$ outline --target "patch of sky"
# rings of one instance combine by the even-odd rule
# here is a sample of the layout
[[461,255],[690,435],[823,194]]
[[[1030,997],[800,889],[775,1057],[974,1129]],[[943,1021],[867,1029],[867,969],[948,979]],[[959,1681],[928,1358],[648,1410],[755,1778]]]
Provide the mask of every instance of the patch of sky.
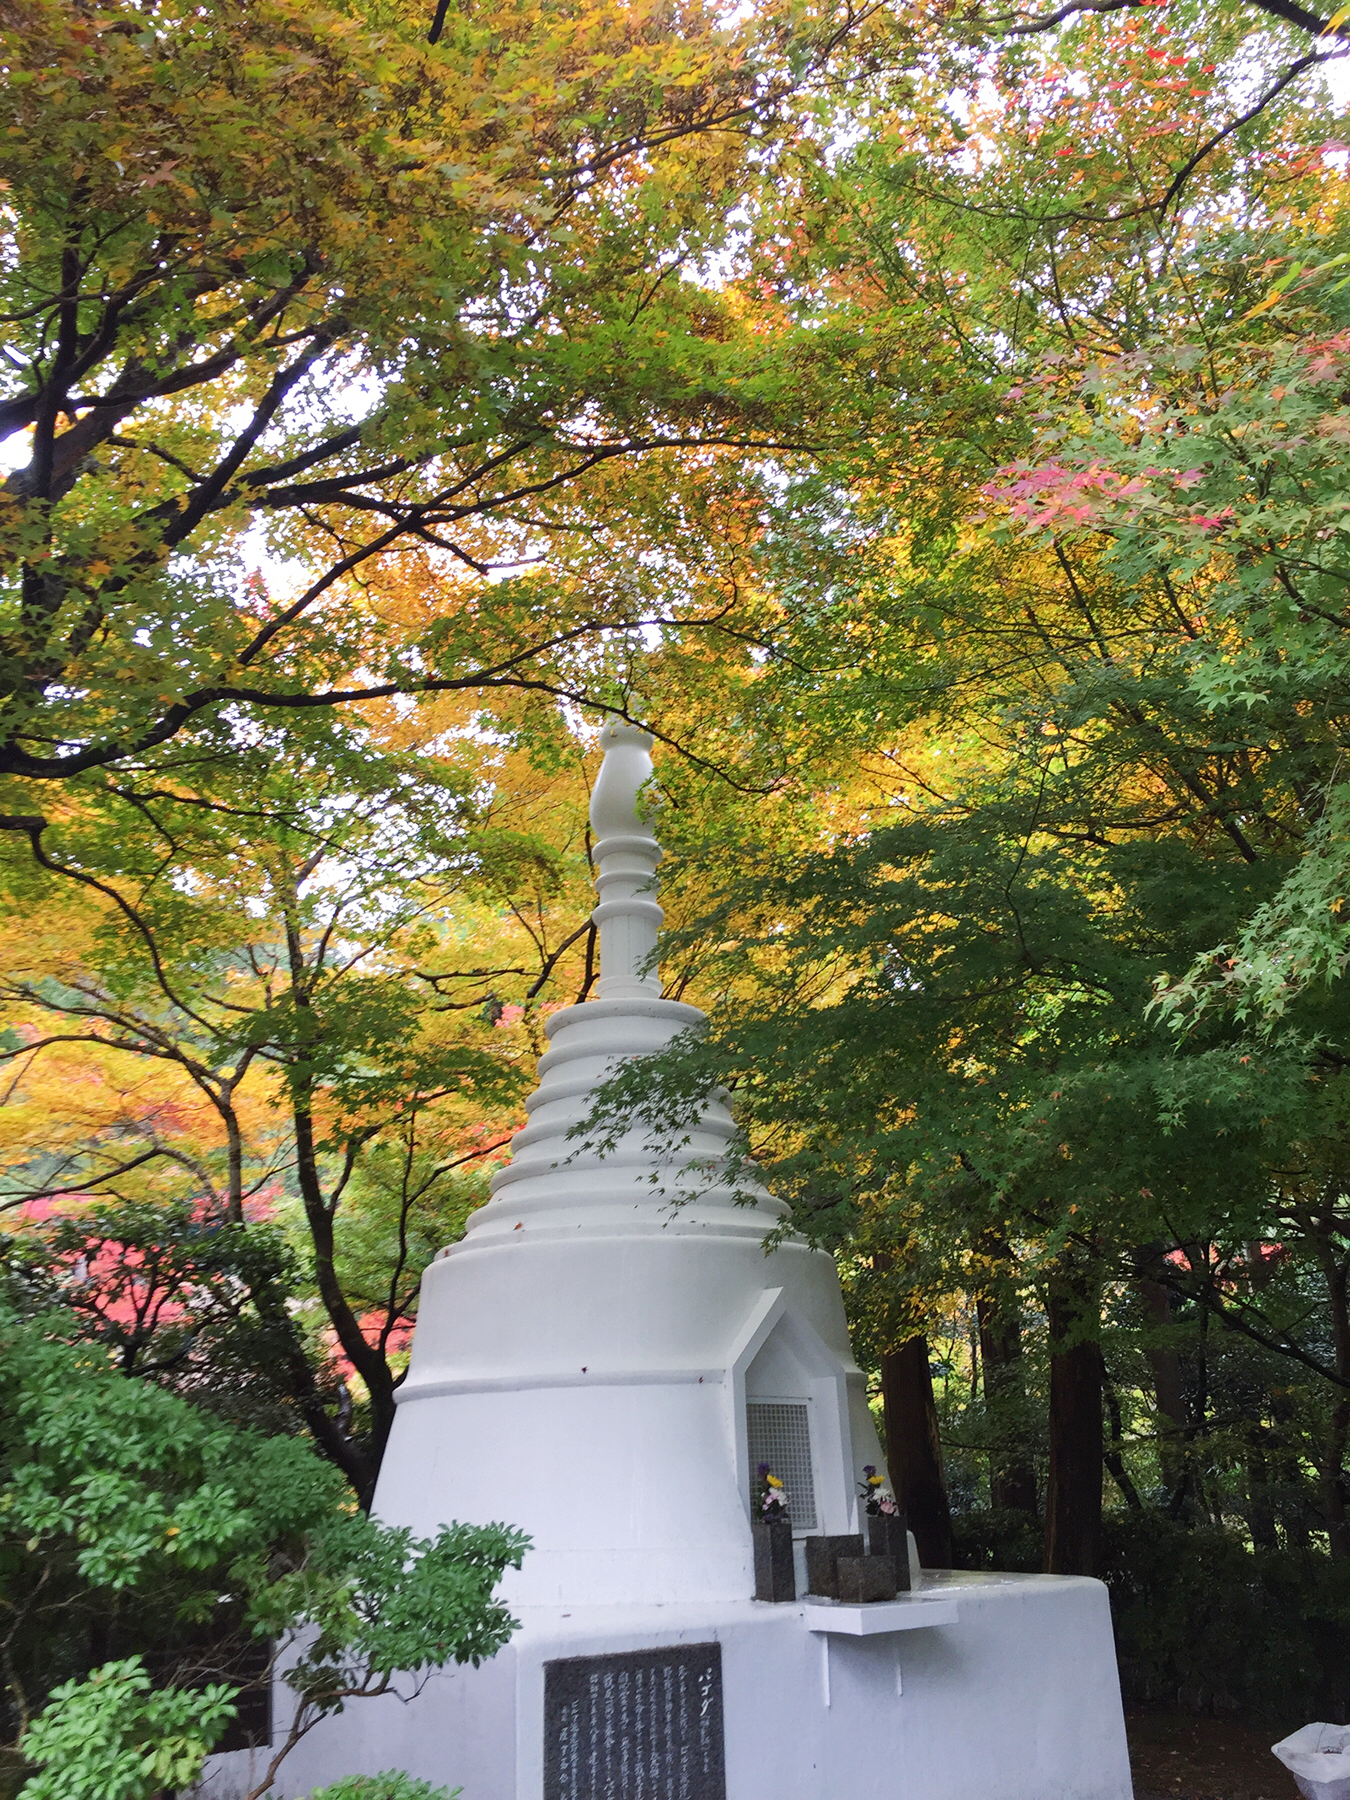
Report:
[[0,438],[0,469],[6,476],[26,466],[31,458],[31,428],[25,427]]
[[1320,66],[1320,78],[1325,85],[1332,102],[1342,114],[1350,111],[1350,51],[1341,51],[1336,57]]

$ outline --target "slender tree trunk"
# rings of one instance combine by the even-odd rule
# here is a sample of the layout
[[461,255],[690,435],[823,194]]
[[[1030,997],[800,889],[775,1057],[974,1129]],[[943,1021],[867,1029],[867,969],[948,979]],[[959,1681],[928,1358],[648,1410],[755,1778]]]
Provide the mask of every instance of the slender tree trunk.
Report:
[[1027,1425],[1023,1371],[1022,1321],[1014,1298],[1009,1294],[996,1300],[981,1296],[976,1301],[984,1376],[986,1414],[990,1431],[990,1489],[992,1506],[1035,1513],[1037,1502],[1035,1471],[1026,1440]]
[[1110,1441],[1104,1452],[1104,1464],[1126,1502],[1132,1509],[1143,1511],[1143,1502],[1125,1466],[1120,1447],[1123,1437],[1121,1411],[1117,1394],[1113,1383],[1103,1371],[1103,1396],[1110,1427]]
[[[314,1142],[313,1123],[307,1106],[298,1099],[293,1102],[297,1155],[297,1176],[314,1250],[316,1281],[321,1298],[342,1349],[367,1388],[371,1407],[370,1461],[373,1465],[372,1482],[378,1470],[395,1414],[394,1376],[384,1355],[368,1342],[339,1282],[336,1266],[333,1215],[324,1201]],[[370,1494],[364,1494],[362,1503],[369,1506]]]
[[1177,1348],[1166,1339],[1174,1323],[1170,1291],[1156,1275],[1162,1261],[1161,1247],[1155,1244],[1141,1247],[1133,1251],[1134,1286],[1149,1323],[1149,1337],[1144,1349],[1152,1372],[1158,1429],[1159,1476],[1170,1497],[1169,1509],[1175,1515],[1184,1507],[1189,1480],[1188,1432],[1192,1422],[1185,1398],[1181,1360]]
[[1278,1545],[1274,1509],[1271,1501],[1269,1471],[1265,1454],[1259,1443],[1253,1442],[1248,1449],[1244,1458],[1247,1481],[1247,1506],[1246,1517],[1254,1548],[1261,1549],[1275,1549]]
[[[341,1287],[336,1268],[334,1224],[335,1201],[331,1206],[325,1197],[314,1132],[312,1083],[295,1063],[288,1072],[296,1154],[296,1176],[313,1245],[316,1286],[342,1350],[366,1386],[371,1407],[370,1476],[359,1497],[367,1509],[373,1497],[373,1488],[395,1413],[393,1373],[383,1352],[369,1343]],[[312,1006],[298,913],[295,885],[284,910],[292,1001],[299,1021],[304,1019],[311,1034],[319,1030]],[[296,1040],[297,1063],[307,1044],[304,1032]]]
[[905,1507],[923,1567],[943,1569],[952,1567],[951,1519],[944,1475],[926,1337],[919,1334],[881,1356],[881,1377],[888,1466],[893,1489]]
[[1278,1509],[1287,1548],[1304,1551],[1311,1548],[1309,1509],[1305,1498],[1307,1489],[1301,1448],[1298,1439],[1294,1404],[1287,1392],[1276,1391],[1270,1396],[1270,1408],[1273,1424],[1270,1439],[1279,1504]]
[[1080,1270],[1064,1269],[1051,1277],[1046,1298],[1050,1340],[1049,1466],[1047,1492],[1045,1564],[1047,1573],[1097,1575],[1100,1571],[1102,1540],[1103,1433],[1102,1405],[1103,1367],[1098,1339],[1100,1326],[1097,1285]]
[[237,1114],[232,1103],[233,1084],[231,1084],[231,1098],[222,1097],[220,1111],[225,1124],[228,1154],[226,1217],[232,1223],[241,1223],[243,1218],[243,1142]]
[[[1331,1412],[1322,1471],[1323,1505],[1327,1523],[1330,1554],[1333,1560],[1350,1559],[1350,1488],[1345,1467],[1347,1441],[1350,1437],[1350,1395],[1343,1387]],[[1350,1276],[1344,1258],[1337,1255],[1333,1239],[1334,1219],[1328,1212],[1324,1222],[1323,1260],[1329,1295],[1336,1373],[1344,1380],[1350,1380]]]
[[273,1337],[286,1370],[289,1390],[321,1453],[342,1471],[363,1503],[368,1507],[378,1470],[346,1430],[342,1421],[332,1416],[301,1337],[286,1304],[288,1296],[279,1283],[259,1279],[249,1289],[260,1319]]
[[[1261,1425],[1253,1425],[1244,1459],[1247,1493],[1246,1518],[1254,1549],[1275,1550],[1279,1545],[1271,1469],[1265,1450],[1274,1440],[1274,1433]],[[1252,1293],[1259,1294],[1270,1285],[1271,1266],[1264,1253],[1266,1247],[1261,1240],[1248,1240],[1244,1247],[1247,1280]]]
[[255,1050],[250,1047],[236,1055],[234,1071],[228,1081],[222,1081],[216,1102],[226,1129],[228,1150],[227,1217],[233,1222],[243,1222],[243,1138],[235,1103],[235,1097],[255,1055]]
[[[1223,1505],[1218,1495],[1209,1440],[1208,1414],[1210,1403],[1209,1337],[1212,1315],[1208,1305],[1200,1307],[1195,1346],[1193,1393],[1191,1408],[1192,1426],[1187,1438],[1191,1475],[1190,1488],[1199,1509],[1208,1515],[1207,1522],[1216,1529],[1222,1529]],[[1185,1246],[1197,1288],[1212,1288],[1214,1284],[1212,1245],[1196,1241]]]
[[1347,1442],[1350,1437],[1350,1400],[1341,1399],[1333,1409],[1328,1436],[1327,1459],[1323,1473],[1324,1505],[1327,1521],[1330,1554],[1333,1560],[1350,1560],[1350,1499],[1345,1462]]

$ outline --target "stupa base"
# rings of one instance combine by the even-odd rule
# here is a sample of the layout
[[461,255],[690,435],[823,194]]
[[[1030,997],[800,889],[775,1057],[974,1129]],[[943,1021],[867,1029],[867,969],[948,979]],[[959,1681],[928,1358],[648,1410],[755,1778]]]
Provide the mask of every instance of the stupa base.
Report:
[[[925,1576],[911,1596],[861,1609],[794,1603],[521,1609],[522,1629],[490,1663],[433,1674],[415,1700],[362,1701],[314,1731],[286,1762],[275,1792],[292,1800],[344,1775],[398,1768],[477,1800],[910,1800],[1129,1800],[1132,1791],[1106,1589],[1084,1578],[961,1574]],[[243,1768],[220,1757],[200,1791],[204,1800],[235,1800]],[[709,1688],[717,1675],[721,1715]]]

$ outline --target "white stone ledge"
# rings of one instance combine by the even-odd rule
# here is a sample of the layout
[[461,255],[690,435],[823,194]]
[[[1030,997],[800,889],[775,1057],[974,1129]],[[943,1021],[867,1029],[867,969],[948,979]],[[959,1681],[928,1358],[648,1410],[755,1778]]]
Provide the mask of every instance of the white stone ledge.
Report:
[[959,1619],[956,1600],[911,1596],[889,1601],[876,1601],[860,1604],[808,1598],[803,1605],[803,1616],[807,1631],[854,1636],[873,1636],[938,1626],[955,1625]]
[[630,997],[599,998],[568,1006],[549,1016],[544,1025],[545,1035],[551,1039],[564,1030],[579,1027],[594,1030],[614,1020],[644,1019],[677,1022],[681,1026],[692,1026],[706,1021],[706,1014],[699,1008],[688,1003],[671,1000],[655,994],[641,994]]
[[[584,1216],[562,1223],[546,1206],[503,1207],[501,1218],[509,1213],[521,1222],[521,1232],[493,1222],[437,1253],[436,1262],[495,1254],[508,1248],[514,1251],[547,1243],[599,1245],[605,1243],[642,1241],[686,1244],[690,1239],[701,1244],[722,1242],[760,1245],[776,1219],[773,1214],[740,1227],[730,1208],[716,1217],[693,1217],[694,1202],[667,1217],[647,1215],[628,1225],[613,1220],[614,1208],[588,1209]],[[811,1248],[799,1240],[789,1239],[775,1253],[796,1251],[810,1256]]]
[[723,1367],[606,1371],[598,1368],[564,1372],[436,1379],[411,1384],[406,1382],[394,1391],[396,1405],[407,1401],[478,1392],[526,1391],[545,1388],[639,1386],[683,1384],[721,1386],[725,1375]]

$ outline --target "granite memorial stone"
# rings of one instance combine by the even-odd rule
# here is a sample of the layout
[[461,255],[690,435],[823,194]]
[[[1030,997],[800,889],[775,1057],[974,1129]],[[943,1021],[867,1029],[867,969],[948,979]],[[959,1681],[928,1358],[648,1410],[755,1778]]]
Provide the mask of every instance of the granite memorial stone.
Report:
[[791,1521],[785,1518],[781,1520],[755,1520],[752,1526],[754,1558],[755,1598],[761,1601],[776,1602],[790,1602],[796,1599],[796,1584]]
[[720,1643],[707,1643],[556,1660],[545,1663],[544,1734],[544,1800],[726,1800]]
[[908,1548],[907,1523],[905,1515],[899,1512],[890,1514],[881,1513],[865,1515],[864,1520],[867,1538],[867,1551],[870,1556],[887,1558],[894,1562],[897,1592],[908,1592],[911,1588],[911,1576]]
[[836,1558],[837,1578],[837,1597],[840,1601],[855,1604],[895,1599],[897,1591],[895,1564],[889,1556],[845,1557]]
[[806,1538],[806,1557],[807,1589],[810,1594],[826,1598],[839,1599],[838,1564],[840,1557],[861,1558],[865,1552],[861,1534],[817,1535]]

